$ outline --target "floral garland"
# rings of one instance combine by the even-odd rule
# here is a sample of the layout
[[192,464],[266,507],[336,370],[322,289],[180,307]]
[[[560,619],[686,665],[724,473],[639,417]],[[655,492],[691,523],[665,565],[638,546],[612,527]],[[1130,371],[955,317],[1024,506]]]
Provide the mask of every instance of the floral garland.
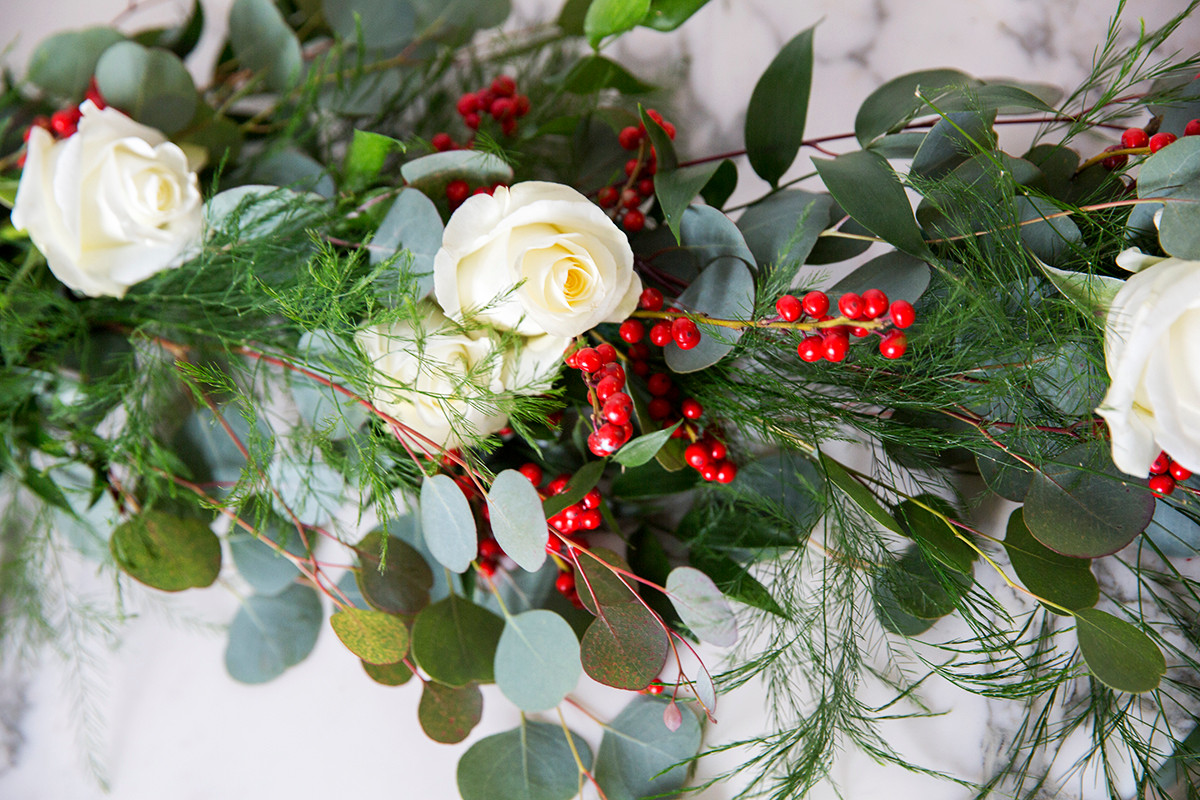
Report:
[[[506,2],[482,2],[454,26],[415,4],[404,27],[387,26],[390,5],[362,0],[307,6],[236,0],[226,60],[199,90],[182,64],[204,23],[198,11],[181,27],[128,38],[106,27],[62,34],[43,43],[4,100],[3,161],[11,213],[0,253],[0,433],[8,517],[40,505],[58,516],[25,535],[19,554],[76,541],[88,556],[155,590],[174,592],[233,579],[250,590],[230,628],[225,664],[237,681],[267,682],[305,659],[324,619],[371,679],[391,687],[419,679],[422,729],[436,742],[462,742],[479,721],[488,682],[524,713],[519,728],[475,741],[458,766],[462,798],[670,797],[684,789],[722,691],[757,678],[818,699],[808,709],[776,708],[770,735],[743,744],[750,787],[798,798],[826,775],[832,751],[847,742],[914,770],[870,731],[888,713],[855,699],[872,636],[911,650],[928,671],[971,691],[1025,705],[1026,720],[1009,761],[981,791],[1037,792],[1066,737],[1051,729],[1092,731],[1087,763],[1106,773],[1119,751],[1133,782],[1109,779],[1110,794],[1195,792],[1198,581],[1185,562],[1200,549],[1193,471],[1200,470],[1200,410],[1193,355],[1200,294],[1195,187],[1200,186],[1200,86],[1196,56],[1147,63],[1196,4],[1126,50],[1106,41],[1089,82],[1072,96],[940,70],[898,76],[864,101],[851,136],[862,148],[815,160],[817,174],[783,182],[803,146],[815,32],[801,31],[775,57],[748,100],[745,158],[772,189],[742,210],[727,208],[740,168],[728,157],[681,159],[673,122],[634,99],[652,88],[598,51],[635,25],[673,30],[706,3],[569,2],[556,23],[514,42],[485,33],[507,17]],[[568,704],[582,675],[635,696],[603,729],[597,750],[556,718],[525,718]],[[969,509],[987,495],[1015,502],[1002,539],[977,528]],[[887,453],[859,469],[832,456],[830,440],[869,437]],[[999,148],[1004,125],[1042,123],[1040,141],[1019,157]],[[1134,599],[1118,603],[1092,570],[1098,559],[1133,576]],[[853,259],[878,242],[890,247],[829,286],[810,267]],[[696,643],[731,649],[745,629],[755,634],[717,675],[699,659]],[[1116,129],[1121,141],[1096,153],[1070,149],[1081,132]],[[940,639],[935,622],[954,615],[972,627],[969,641]],[[887,681],[903,699],[923,682],[893,662]],[[336,521],[347,510],[382,521],[369,532]],[[963,471],[981,476],[984,495],[963,487]]]

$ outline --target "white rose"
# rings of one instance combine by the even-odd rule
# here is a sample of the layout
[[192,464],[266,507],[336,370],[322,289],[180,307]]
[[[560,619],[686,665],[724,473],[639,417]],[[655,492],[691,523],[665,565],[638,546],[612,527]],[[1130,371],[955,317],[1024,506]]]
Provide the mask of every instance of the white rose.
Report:
[[[406,320],[363,328],[356,338],[378,372],[370,396],[375,406],[443,448],[456,448],[499,430],[507,425],[508,415],[499,406],[506,397],[543,391],[549,387],[568,341],[545,336],[518,341],[516,346],[501,350],[499,340],[485,332],[459,330],[431,302],[422,306],[422,317],[416,326]],[[416,443],[427,453],[438,449],[427,442]]]
[[1114,464],[1128,474],[1144,477],[1161,449],[1189,470],[1200,471],[1200,262],[1172,258],[1158,259],[1130,250],[1118,256],[1118,265],[1137,271],[1115,295],[1106,318],[1105,343],[1106,366],[1112,383],[1097,412],[1106,419],[1111,435]]
[[99,109],[89,100],[81,106],[82,115],[75,134],[58,142],[43,128],[32,129],[11,220],[17,229],[27,229],[34,244],[42,251],[52,272],[67,286],[90,296],[123,296],[129,287],[160,271],[178,265],[187,249],[198,239],[201,229],[202,202],[197,180],[182,150],[154,129],[141,125],[113,108]]
[[434,263],[434,296],[450,317],[460,319],[470,315],[501,330],[512,330],[527,336],[547,334],[557,337],[575,337],[603,322],[621,322],[635,310],[642,283],[633,270],[633,255],[626,237],[600,208],[569,186],[545,182],[527,182],[468,198],[450,218]]

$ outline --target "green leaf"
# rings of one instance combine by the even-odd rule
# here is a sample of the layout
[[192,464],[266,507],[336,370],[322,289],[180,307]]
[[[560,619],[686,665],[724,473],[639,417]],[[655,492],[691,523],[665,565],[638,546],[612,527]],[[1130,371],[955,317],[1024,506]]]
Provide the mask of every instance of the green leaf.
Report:
[[1200,556],[1200,525],[1193,516],[1197,513],[1194,500],[1189,496],[1181,498],[1176,497],[1168,499],[1157,499],[1154,517],[1144,533],[1145,538],[1149,540],[1168,558],[1194,558]]
[[923,295],[931,280],[931,270],[926,262],[900,251],[892,251],[875,257],[843,278],[828,291],[830,298],[849,292],[861,293],[870,288],[876,288],[884,292],[891,301],[902,300],[914,303]]
[[947,69],[934,69],[905,74],[893,79],[877,89],[864,100],[857,113],[854,128],[859,142],[864,146],[883,134],[900,129],[916,115],[926,104],[915,95],[918,86],[929,93],[950,85],[978,85],[978,81],[959,71]]
[[387,536],[385,549],[384,532],[377,530],[367,534],[355,547],[360,566],[356,575],[357,586],[366,601],[375,608],[393,614],[415,614],[428,605],[434,580],[430,567],[420,552],[406,542],[393,536]]
[[692,547],[689,552],[689,560],[691,564],[708,575],[723,594],[737,601],[787,619],[788,615],[774,598],[766,587],[753,576],[745,567],[726,555],[705,550],[699,547]]
[[732,610],[723,594],[705,573],[691,567],[681,566],[671,570],[665,586],[670,600],[682,620],[695,635],[706,642],[722,647],[730,647],[737,642],[738,634],[737,624]]
[[884,508],[870,491],[851,475],[844,466],[826,454],[820,453],[820,463],[824,470],[826,479],[840,489],[861,509],[885,528],[899,534],[904,534],[902,527]]
[[566,0],[555,22],[564,34],[570,36],[584,36],[584,21],[592,0]]
[[611,488],[612,496],[625,500],[637,500],[674,494],[688,490],[696,485],[700,475],[693,470],[677,470],[669,471],[663,467],[657,458],[641,466],[624,470],[614,478]]
[[151,30],[139,34],[134,38],[141,44],[148,47],[159,47],[169,50],[181,58],[186,58],[196,46],[203,31],[205,23],[204,5],[198,0],[193,0],[191,12],[183,24],[171,28]]
[[575,759],[576,752],[585,769],[590,769],[592,762],[591,750],[586,741],[572,731],[569,743],[562,726],[528,721],[523,718],[520,727],[484,738],[474,743],[460,759],[457,771],[458,790],[463,800],[569,800],[579,792],[579,768]]
[[707,205],[719,209],[723,208],[735,190],[738,182],[738,169],[731,159],[725,159],[720,162],[717,170],[701,190],[701,196]]
[[906,549],[899,561],[888,564],[877,577],[876,596],[878,601],[881,588],[890,594],[901,611],[918,619],[936,619],[955,611],[957,601],[973,581],[971,575],[957,571],[945,572],[937,568],[923,555],[918,547],[913,546]]
[[421,525],[427,545],[435,559],[453,572],[462,573],[468,569],[476,556],[478,545],[475,519],[468,502],[461,488],[448,475],[439,474],[424,479],[420,494],[420,511]]
[[584,32],[591,46],[597,50],[601,42],[605,37],[625,32],[634,28],[647,16],[651,7],[651,0],[592,0],[584,19]]
[[410,187],[420,191],[430,198],[445,198],[447,185],[454,180],[464,180],[471,186],[490,186],[496,183],[512,183],[514,174],[512,168],[495,154],[477,150],[456,150],[430,154],[405,163],[401,167],[401,175]]
[[394,307],[401,304],[400,290],[408,285],[406,278],[416,279],[416,289],[408,296],[412,299],[422,299],[434,289],[433,265],[435,256],[441,245],[444,226],[436,206],[422,191],[403,187],[383,219],[370,244],[370,262],[377,265],[403,251],[411,254],[411,260],[399,259],[396,264],[395,280],[386,275],[378,283],[383,284],[377,294],[392,301],[388,304]]
[[403,662],[379,665],[361,662],[365,672],[375,682],[385,686],[400,686],[408,682],[414,676],[410,668]]
[[254,684],[270,681],[307,657],[315,645],[321,625],[322,611],[318,594],[313,588],[294,583],[276,596],[253,596],[245,600],[231,623],[225,657],[226,669],[235,680],[243,683]]
[[418,719],[422,729],[431,740],[444,744],[456,744],[464,740],[481,720],[483,707],[483,697],[478,685],[472,684],[462,687],[449,687],[433,681],[423,683],[422,693],[418,707]]
[[761,265],[780,265],[783,260],[798,267],[803,264],[818,241],[819,234],[829,226],[829,214],[834,202],[828,194],[815,194],[798,190],[788,189],[776,193],[749,207],[737,221],[737,225],[756,261]]
[[717,172],[720,163],[706,163],[668,170],[660,170],[654,179],[656,196],[670,230],[676,236],[676,241],[680,241],[683,216],[691,203]]
[[642,21],[641,25],[660,31],[666,32],[674,30],[681,25],[708,2],[708,0],[652,0],[650,11]]
[[547,497],[543,504],[543,508],[546,518],[553,516],[564,509],[582,500],[589,491],[594,488],[602,476],[607,465],[607,459],[599,459],[585,464],[572,476],[565,491],[559,494]]
[[643,798],[673,796],[683,788],[689,775],[689,761],[698,753],[701,743],[701,727],[695,714],[683,713],[681,726],[672,732],[664,724],[663,713],[668,701],[663,699],[644,696],[633,699],[606,727],[596,758],[595,775],[608,800],[639,800]]
[[406,149],[404,144],[389,136],[356,129],[343,163],[343,190],[347,192],[359,192],[371,185],[380,174],[388,155],[397,151],[402,152]]
[[262,75],[266,87],[277,92],[288,91],[305,77],[300,42],[272,0],[235,0],[230,11],[229,26],[229,41],[234,53],[243,67]]
[[[1004,546],[1017,576],[1027,589],[1039,598],[1071,610],[1085,609],[1094,606],[1099,598],[1099,585],[1091,570],[1091,561],[1062,555],[1049,549],[1033,538],[1025,523],[1022,508],[1017,508],[1012,512],[1007,525]],[[1056,613],[1061,613],[1057,609],[1051,608]]]
[[972,111],[994,112],[998,111],[1009,114],[1032,110],[1050,114],[1056,113],[1056,109],[1046,103],[1044,99],[1020,86],[1003,83],[986,83],[979,85],[956,86],[945,91],[932,93],[925,91],[926,84],[922,86],[921,94],[930,99],[942,113]]
[[1165,659],[1159,647],[1138,627],[1097,609],[1084,609],[1075,612],[1077,636],[1081,655],[1094,677],[1114,690],[1135,693],[1147,692],[1157,688],[1166,670]]
[[574,65],[563,80],[563,90],[580,95],[592,94],[607,89],[614,89],[623,94],[640,94],[652,91],[655,87],[640,80],[618,63],[599,55],[590,55],[584,57]]
[[1124,281],[1115,277],[1091,273],[1070,271],[1055,268],[1039,260],[1035,260],[1039,268],[1059,291],[1083,311],[1100,319],[1106,316],[1112,300],[1124,285]]
[[1154,513],[1154,496],[1143,487],[1132,484],[1113,466],[1107,445],[1095,443],[1076,446],[1059,456],[1054,462],[1045,464],[1035,478],[1025,501],[1024,520],[1033,536],[1045,546],[1064,555],[1087,558],[1109,555],[1124,547],[1146,528]]
[[545,547],[550,538],[541,500],[535,487],[522,473],[510,469],[499,472],[487,494],[487,503],[493,535],[505,553],[523,569],[530,572],[537,571],[546,560]]
[[[273,547],[255,536],[235,528],[228,538],[232,558],[239,573],[259,595],[274,595],[293,583],[299,574],[297,567]],[[256,526],[259,532],[293,555],[302,557],[306,555],[303,542],[295,529],[273,514],[261,520],[243,511],[241,517]]]
[[[823,236],[818,239],[805,263],[816,265],[840,262],[864,253],[872,244],[871,240],[836,236]],[[871,232],[853,219],[848,217],[843,209],[834,202],[830,210],[830,217],[827,227],[837,226],[837,232],[845,234],[851,234],[857,237],[871,237]]]
[[454,594],[429,606],[418,614],[414,622],[411,639],[412,653],[418,664],[432,679],[450,686],[460,687],[472,682],[489,683],[494,680],[494,659],[497,646],[504,627],[504,621],[493,613]]
[[1023,502],[1033,479],[1033,471],[1001,450],[995,450],[976,454],[977,467],[989,489],[1004,498],[1016,502]]
[[133,578],[148,586],[170,592],[209,586],[217,579],[221,564],[220,541],[204,521],[177,517],[160,511],[147,510],[116,527],[110,538],[110,550],[118,566]]
[[1145,161],[1138,176],[1137,189],[1139,198],[1170,198],[1174,201],[1163,204],[1163,214],[1159,224],[1159,242],[1165,252],[1174,257],[1193,260],[1200,259],[1200,140],[1193,136],[1183,138],[1160,150]]
[[756,83],[747,108],[744,134],[747,156],[754,171],[774,187],[794,161],[803,141],[812,78],[813,60],[813,28],[808,28],[789,41],[778,53]]
[[605,606],[639,602],[635,589],[610,567],[629,572],[629,566],[624,559],[611,550],[601,547],[593,547],[588,550],[589,554],[578,554],[578,565],[575,575],[578,594],[586,609],[593,614],[598,614],[600,608]]
[[909,535],[920,543],[923,552],[931,556],[945,566],[966,574],[972,574],[974,562],[977,556],[976,550],[956,535],[956,529],[928,508],[935,509],[942,514],[953,517],[953,509],[945,501],[930,495],[920,495],[914,500],[905,500],[896,507],[896,519],[907,531]]
[[1062,212],[1059,208],[1045,199],[1034,197],[1017,197],[1016,205],[1020,220],[1023,224],[1019,229],[1020,238],[1023,244],[1030,249],[1037,258],[1050,264],[1056,264],[1070,258],[1076,247],[1082,240],[1082,235],[1076,223],[1067,216],[1053,216]]
[[381,611],[349,608],[338,611],[331,616],[329,622],[338,637],[349,650],[365,662],[373,664],[391,664],[401,661],[408,652],[409,636],[408,630],[402,618]]
[[268,464],[267,473],[270,484],[278,490],[270,496],[276,513],[289,518],[293,515],[305,524],[321,524],[332,517],[337,511],[344,499],[345,479],[341,472],[322,462],[280,453]]
[[923,619],[913,615],[902,609],[899,602],[888,581],[882,580],[880,574],[872,585],[872,593],[876,614],[883,628],[887,631],[908,637],[916,636],[930,629],[936,623],[936,619]]
[[56,34],[42,41],[33,53],[28,68],[27,79],[52,96],[74,102],[83,97],[96,70],[96,65],[105,51],[115,44],[125,41],[125,37],[115,29],[108,27],[94,27],[76,31],[68,31]]
[[416,34],[417,16],[413,6],[404,0],[322,0],[322,15],[339,37],[349,42],[361,42],[364,49],[373,50],[397,47],[411,40]]
[[626,467],[636,467],[650,462],[683,422],[681,421],[667,428],[637,437],[628,442],[616,453],[612,457],[613,461]]
[[584,671],[598,682],[621,689],[642,690],[658,675],[665,663],[668,652],[668,637],[657,617],[638,601],[601,606],[599,614],[585,632],[581,645],[581,658]]
[[190,75],[180,58],[167,50],[146,48],[134,42],[117,42],[107,49],[96,64],[95,73],[98,89],[110,105],[120,109],[139,122],[169,135],[187,127],[195,114],[198,96]]
[[907,195],[895,171],[882,156],[868,151],[856,151],[831,159],[814,159],[814,164],[822,180],[836,201],[855,220],[875,234],[904,252],[921,259],[933,258],[916,223]]
[[501,692],[523,712],[545,711],[555,707],[575,688],[582,671],[579,643],[570,625],[557,613],[538,608],[508,618],[495,655],[495,680]]
[[993,127],[996,115],[995,110],[952,113],[939,120],[923,138],[910,166],[910,174],[930,180],[940,179],[966,160],[970,154],[994,149],[998,141]]

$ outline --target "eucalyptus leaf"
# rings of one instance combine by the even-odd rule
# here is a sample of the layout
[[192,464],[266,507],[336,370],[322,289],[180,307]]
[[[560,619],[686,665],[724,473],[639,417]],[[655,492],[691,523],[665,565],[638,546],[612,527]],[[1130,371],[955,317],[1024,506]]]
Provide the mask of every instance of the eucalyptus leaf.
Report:
[[449,687],[433,681],[423,683],[421,698],[418,705],[418,720],[424,733],[433,741],[445,744],[456,744],[464,740],[481,719],[483,707],[483,696],[478,686],[473,684],[462,687]]
[[400,662],[408,652],[409,632],[402,618],[385,612],[370,609],[346,608],[331,615],[329,622],[335,633],[347,648],[364,662],[379,665]]
[[875,234],[904,252],[921,259],[933,258],[916,223],[907,195],[896,173],[882,156],[868,151],[856,151],[830,159],[814,159],[814,164],[822,180],[838,204],[858,222]]
[[544,711],[555,707],[575,688],[582,671],[579,642],[569,624],[559,615],[549,610],[535,609],[508,618],[495,655],[495,680],[502,693],[522,711],[531,712]]
[[546,560],[545,547],[549,540],[549,534],[541,500],[535,487],[522,473],[510,469],[501,471],[496,477],[487,494],[487,503],[493,535],[505,553],[523,569],[530,572],[537,571]]
[[462,573],[468,569],[477,554],[478,546],[475,520],[469,504],[460,487],[448,475],[439,474],[425,478],[420,493],[420,509],[421,527],[431,553],[438,562],[453,572]]
[[1069,216],[1062,216],[1059,208],[1043,198],[1022,196],[1015,199],[1021,225],[1019,233],[1022,243],[1032,251],[1037,258],[1049,264],[1056,264],[1068,259],[1076,246],[1082,241],[1082,235],[1077,225]]
[[745,145],[749,162],[756,173],[774,187],[795,160],[803,141],[813,70],[813,28],[810,27],[792,38],[777,54],[757,82],[749,100],[744,130]]
[[1092,273],[1069,271],[1056,268],[1035,259],[1036,264],[1056,288],[1083,311],[1100,319],[1105,317],[1113,299],[1124,285],[1124,281],[1115,277]]
[[237,173],[244,183],[277,187],[287,187],[296,191],[312,193],[327,199],[332,198],[335,192],[335,186],[325,167],[306,153],[294,148],[282,148],[274,151],[251,163]]
[[452,594],[446,598],[427,607],[418,614],[413,625],[411,637],[412,653],[418,664],[432,679],[449,686],[460,687],[472,682],[491,683],[494,679],[494,662],[497,646],[504,628],[504,621],[489,611],[457,595]]
[[1154,517],[1143,534],[1168,558],[1193,558],[1200,557],[1200,525],[1193,516],[1199,511],[1195,506],[1195,501],[1190,497],[1179,499],[1174,496],[1168,499],[1157,499]]
[[664,709],[668,703],[663,699],[645,696],[634,699],[607,725],[598,750],[594,775],[608,800],[641,800],[648,797],[672,797],[683,788],[689,774],[688,761],[698,753],[701,742],[701,727],[694,714],[682,714],[681,725],[672,732],[664,723]]
[[878,88],[865,99],[857,113],[854,126],[857,139],[864,147],[877,137],[900,128],[914,117],[926,104],[915,95],[919,88],[928,93],[953,85],[979,85],[978,81],[959,71],[948,69],[935,69],[909,73],[896,77]]
[[408,543],[394,536],[387,536],[385,552],[384,532],[377,530],[367,534],[355,547],[360,564],[356,574],[357,586],[363,597],[372,607],[394,614],[416,614],[430,603],[430,591],[434,581],[429,565],[418,551]]
[[379,665],[361,662],[365,673],[376,683],[386,686],[400,686],[408,682],[413,676],[411,669],[403,662]]
[[1094,677],[1111,688],[1121,692],[1144,693],[1157,688],[1166,670],[1165,659],[1160,649],[1148,635],[1138,628],[1105,612],[1089,608],[1075,612],[1076,630],[1081,655]]
[[1177,258],[1195,260],[1200,259],[1200,137],[1192,136],[1183,138],[1160,150],[1145,161],[1138,176],[1137,190],[1139,198],[1170,198],[1171,202],[1163,203],[1163,214],[1159,224],[1159,241],[1164,251]]
[[899,560],[888,564],[877,578],[879,584],[887,589],[901,611],[916,618],[929,620],[939,618],[956,610],[958,600],[970,585],[972,581],[971,574],[957,571],[944,572],[924,556],[918,547],[908,547]]
[[[237,570],[258,595],[275,595],[294,582],[299,574],[296,565],[270,545],[255,536],[235,529],[228,537],[230,552]],[[260,535],[265,536],[292,555],[300,557],[306,556],[303,542],[293,526],[289,531],[287,523],[273,514],[260,521],[242,511],[242,516],[259,530]]]
[[920,495],[914,499],[902,501],[896,508],[896,519],[920,545],[923,552],[947,567],[969,575],[973,573],[973,564],[978,554],[975,548],[961,538],[959,530],[946,521],[942,516],[954,518],[954,509],[940,498],[929,495]]
[[420,191],[430,198],[444,198],[449,183],[455,180],[466,180],[470,186],[490,186],[497,183],[511,184],[514,174],[512,168],[495,154],[477,150],[456,150],[430,154],[405,163],[401,167],[401,175],[409,187]]
[[668,636],[659,619],[638,601],[601,606],[597,617],[588,628],[581,643],[581,658],[584,671],[593,679],[608,686],[635,691],[644,689],[662,669],[668,653]]
[[112,555],[117,564],[124,572],[147,586],[169,592],[210,586],[220,573],[221,560],[220,542],[208,525],[199,519],[177,517],[157,510],[145,510],[115,528],[109,542]]
[[370,263],[378,264],[403,252],[411,253],[411,260],[401,258],[397,260],[395,278],[384,274],[378,294],[392,301],[390,305],[397,306],[405,295],[401,291],[409,286],[409,280],[415,280],[415,287],[409,296],[419,300],[427,296],[433,289],[433,260],[441,245],[444,226],[436,206],[423,192],[409,188],[403,188],[385,216],[370,244]]
[[737,642],[738,634],[737,624],[732,610],[723,594],[706,574],[697,569],[683,566],[674,568],[670,573],[665,586],[670,600],[682,620],[695,635],[706,642],[722,647],[730,647]]
[[306,460],[286,454],[279,454],[270,463],[267,470],[267,478],[277,491],[271,495],[276,512],[288,519],[293,515],[305,524],[317,525],[322,524],[333,516],[342,504],[345,488],[345,479],[341,472],[321,461]]
[[982,151],[990,151],[996,147],[997,139],[993,126],[995,119],[995,110],[951,113],[937,122],[923,138],[920,147],[915,154],[910,169],[910,174],[929,180],[939,179],[954,169],[972,154]]
[[588,55],[579,60],[571,69],[563,80],[563,87],[566,91],[578,94],[591,94],[607,89],[614,89],[623,94],[642,94],[655,89],[652,85],[643,82],[615,61],[599,55]]
[[458,790],[463,800],[571,800],[579,791],[579,762],[588,770],[593,762],[590,747],[583,738],[572,732],[570,742],[561,725],[529,721],[523,718],[518,728],[486,737],[474,743],[459,761],[457,771]]
[[324,0],[321,4],[323,17],[340,37],[347,41],[359,43],[369,51],[397,47],[411,40],[416,35],[417,14],[411,3],[404,0]]
[[737,221],[737,225],[756,261],[761,265],[779,265],[785,261],[798,267],[803,264],[818,241],[819,234],[829,226],[829,213],[833,206],[832,198],[826,194],[817,194],[791,189],[787,189],[773,194],[748,208]]
[[1033,479],[1034,471],[1001,450],[976,453],[977,467],[988,488],[1003,498],[1016,502],[1023,502]]
[[916,304],[928,287],[931,277],[931,271],[928,263],[898,250],[885,253],[870,260],[840,280],[827,292],[832,298],[848,292],[861,293],[867,289],[874,288],[884,292],[890,301],[903,300]]
[[594,615],[598,615],[600,609],[606,606],[640,602],[634,588],[629,580],[618,574],[615,570],[630,572],[629,564],[613,551],[602,547],[592,547],[585,553],[578,554],[575,585],[581,601],[586,609]]
[[109,104],[122,110],[136,121],[170,135],[187,127],[195,115],[198,97],[192,78],[180,58],[168,50],[144,47],[134,42],[117,42],[105,51],[95,66],[95,78],[99,90]]
[[261,75],[266,86],[275,92],[284,92],[298,84],[304,76],[304,66],[299,40],[272,0],[234,0],[229,16],[229,41],[234,53],[243,67]]
[[103,54],[114,44],[125,41],[125,37],[118,31],[110,27],[94,27],[76,31],[67,31],[58,33],[43,40],[34,51],[28,66],[27,75],[28,80],[46,92],[58,98],[74,102],[82,99],[96,70],[96,66]]
[[[1004,546],[1017,576],[1029,591],[1039,598],[1074,611],[1094,606],[1099,599],[1099,585],[1091,570],[1091,561],[1062,555],[1049,549],[1033,538],[1024,521],[1023,509],[1017,508],[1011,514],[1007,525]],[[1057,609],[1051,608],[1056,613],[1061,613]]]
[[237,681],[250,684],[264,683],[275,678],[307,657],[315,645],[321,625],[322,609],[316,589],[294,583],[278,595],[249,597],[244,602],[231,623],[225,657],[226,670]]

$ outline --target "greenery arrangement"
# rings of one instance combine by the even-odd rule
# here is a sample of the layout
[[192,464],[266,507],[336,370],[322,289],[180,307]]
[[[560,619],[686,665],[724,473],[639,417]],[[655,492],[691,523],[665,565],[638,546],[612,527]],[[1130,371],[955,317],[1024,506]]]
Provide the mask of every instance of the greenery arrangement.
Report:
[[[7,77],[0,109],[1,197],[12,213],[0,233],[0,477],[3,494],[0,632],[7,652],[19,638],[50,636],[42,571],[52,552],[74,547],[116,575],[168,593],[223,583],[245,593],[227,634],[226,667],[237,681],[265,683],[305,660],[326,620],[372,681],[421,693],[418,724],[436,742],[462,742],[479,721],[487,682],[523,712],[519,728],[475,741],[458,765],[463,800],[667,797],[684,792],[721,692],[756,679],[767,685],[773,715],[763,736],[741,742],[743,797],[802,798],[845,748],[964,784],[976,796],[1041,797],[1084,775],[1110,797],[1198,797],[1200,584],[1190,560],[1200,552],[1200,405],[1200,56],[1173,52],[1168,39],[1198,4],[1123,46],[1118,12],[1087,83],[1065,97],[1052,88],[982,80],[947,68],[898,76],[867,97],[848,136],[805,139],[815,30],[800,31],[776,56],[748,99],[744,154],[680,154],[670,117],[644,106],[653,88],[601,50],[634,26],[674,30],[707,0],[569,0],[553,24],[507,33],[508,0],[235,0],[227,45],[209,84],[198,89],[182,62],[205,25],[199,4],[182,27],[127,36],[107,27],[62,33],[41,43],[21,80]],[[1005,762],[982,786],[900,757],[878,729],[932,677],[1023,709]],[[583,676],[632,693],[620,713],[599,716],[596,752],[556,714]],[[998,497],[1015,503],[1001,536],[977,526],[974,513]],[[773,188],[741,209],[727,202],[747,166]],[[842,439],[872,444],[870,466],[843,464],[827,446]],[[855,259],[876,242],[889,247],[831,285],[819,267]],[[1039,126],[1035,144],[1019,156],[1003,149],[1009,125]],[[802,147],[819,149],[815,173],[783,181]],[[719,673],[696,656],[696,641],[733,649]],[[892,703],[867,702],[865,686],[892,690]]]

